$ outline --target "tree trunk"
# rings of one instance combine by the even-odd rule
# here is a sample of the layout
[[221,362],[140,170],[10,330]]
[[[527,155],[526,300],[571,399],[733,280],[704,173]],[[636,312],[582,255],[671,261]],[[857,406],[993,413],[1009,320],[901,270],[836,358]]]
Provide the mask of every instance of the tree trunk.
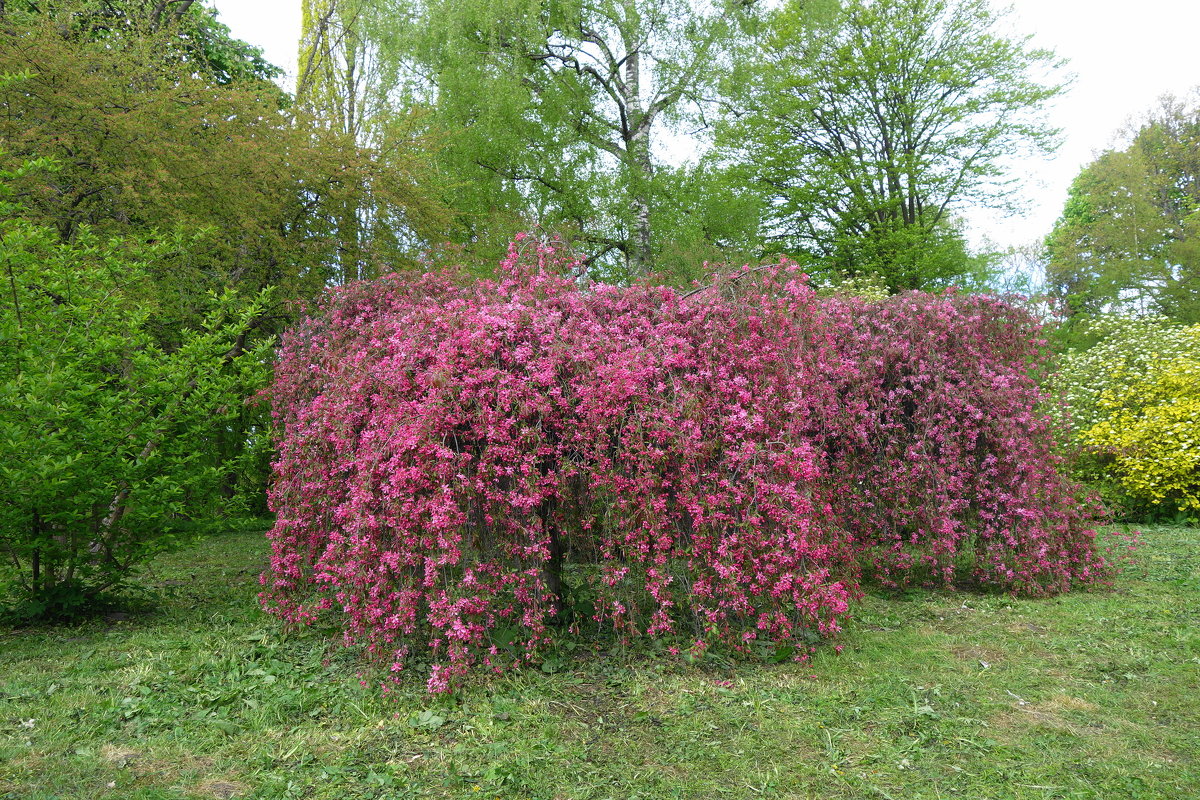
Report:
[[555,501],[548,499],[539,504],[539,514],[543,528],[548,538],[548,557],[541,571],[543,584],[551,598],[550,602],[554,612],[553,624],[560,625],[566,624],[566,606],[564,600],[564,585],[562,579],[564,556],[564,549],[561,534],[554,520]]
[[626,116],[624,135],[625,167],[628,175],[632,218],[630,246],[626,249],[626,264],[631,277],[643,277],[653,270],[653,255],[651,245],[651,209],[650,194],[653,171],[650,149],[650,120],[643,106],[640,88],[640,53],[638,49],[642,44],[642,37],[637,35],[640,31],[625,31],[627,53],[625,66],[624,101]]
[[338,223],[339,237],[341,241],[339,257],[342,283],[349,284],[364,277],[361,267],[360,225],[359,210],[357,202],[357,191],[352,191],[345,199],[340,210]]

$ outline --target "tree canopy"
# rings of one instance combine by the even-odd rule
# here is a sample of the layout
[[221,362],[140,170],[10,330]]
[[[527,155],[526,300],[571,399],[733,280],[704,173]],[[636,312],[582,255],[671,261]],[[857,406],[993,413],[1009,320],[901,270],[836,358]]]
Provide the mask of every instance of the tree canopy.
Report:
[[967,202],[1004,206],[1012,189],[1003,160],[1022,151],[1050,151],[1056,134],[1039,116],[1044,104],[1062,90],[1062,83],[1045,75],[1059,64],[1051,52],[1030,47],[1028,39],[1005,34],[1002,13],[994,12],[984,0],[890,0],[814,3],[792,0],[775,12],[734,78],[738,87],[723,137],[726,151],[771,203],[765,236],[782,247],[808,251],[827,265],[852,274],[878,272],[893,290],[946,285],[971,268],[963,238],[952,213]]
[[694,181],[705,173],[666,164],[662,151],[667,136],[711,94],[746,11],[737,3],[694,4],[677,0],[570,0],[474,0],[470,2],[392,2],[382,6],[347,0],[314,0],[306,5],[302,68],[302,86],[328,108],[346,110],[356,97],[363,111],[373,98],[390,97],[427,112],[426,121],[442,140],[435,160],[448,179],[445,190],[448,203],[459,212],[459,242],[495,252],[516,226],[534,224],[563,232],[585,252],[589,263],[628,277],[650,274],[680,221],[670,206],[695,202]]
[[1071,313],[1095,314],[1104,310],[1159,314],[1187,323],[1200,322],[1200,92],[1187,101],[1168,97],[1129,134],[1127,146],[1107,151],[1083,168],[1072,184],[1063,213],[1047,240],[1050,257],[1047,271],[1050,284]]
[[279,89],[254,78],[226,84],[208,73],[179,74],[173,56],[180,31],[172,22],[127,38],[122,48],[111,47],[103,40],[62,35],[74,11],[0,19],[0,71],[26,76],[0,89],[0,133],[13,160],[49,156],[60,165],[54,173],[30,176],[16,185],[27,216],[54,227],[65,242],[74,238],[85,225],[105,235],[210,228],[218,233],[185,264],[172,265],[170,291],[219,289],[228,283],[244,284],[255,290],[271,285],[281,285],[281,298],[312,295],[339,269],[338,212],[346,195],[368,182],[389,223],[376,244],[396,266],[412,265],[421,239],[433,239],[445,222],[440,204],[423,188],[420,143],[388,159],[356,145],[353,140],[311,125],[302,112],[285,109]]

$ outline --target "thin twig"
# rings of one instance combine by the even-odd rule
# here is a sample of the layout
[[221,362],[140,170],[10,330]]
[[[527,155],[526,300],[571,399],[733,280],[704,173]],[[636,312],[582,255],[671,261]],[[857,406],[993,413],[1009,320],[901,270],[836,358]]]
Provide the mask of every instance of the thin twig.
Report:
[[[728,282],[736,281],[747,275],[780,266],[774,263],[748,269],[728,279]],[[698,287],[681,295],[679,299],[685,299],[693,295],[717,285],[717,283],[713,283],[704,286]]]

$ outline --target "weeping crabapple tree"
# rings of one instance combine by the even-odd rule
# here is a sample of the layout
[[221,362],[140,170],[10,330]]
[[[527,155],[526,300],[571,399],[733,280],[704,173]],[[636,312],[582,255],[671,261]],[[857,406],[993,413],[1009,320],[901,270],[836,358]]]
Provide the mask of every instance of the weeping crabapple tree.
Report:
[[1041,355],[1035,320],[1014,307],[989,298],[909,294],[879,302],[817,295],[794,263],[747,271],[688,294],[656,286],[583,286],[568,277],[574,262],[554,244],[519,236],[494,282],[469,281],[451,272],[389,277],[334,290],[284,339],[272,398],[281,440],[271,501],[277,516],[262,601],[290,624],[334,614],[346,637],[398,672],[410,658],[430,663],[429,690],[449,691],[475,666],[498,671],[536,656],[562,632],[601,624],[624,636],[668,637],[671,650],[701,651],[714,644],[774,658],[804,657],[816,641],[838,632],[865,574],[885,583],[973,581],[1033,595],[1102,579],[1109,567],[1094,545],[1095,507],[1079,503],[1077,487],[1061,477],[1035,376]]

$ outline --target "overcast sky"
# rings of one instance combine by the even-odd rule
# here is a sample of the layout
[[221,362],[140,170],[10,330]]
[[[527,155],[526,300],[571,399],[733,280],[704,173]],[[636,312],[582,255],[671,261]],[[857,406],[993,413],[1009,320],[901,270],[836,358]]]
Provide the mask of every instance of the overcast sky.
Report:
[[[1021,193],[1030,210],[1023,217],[1007,218],[985,210],[974,210],[967,216],[976,242],[985,236],[999,245],[1024,244],[1044,237],[1060,212],[1070,181],[1094,155],[1112,144],[1117,133],[1129,119],[1148,111],[1163,93],[1182,95],[1200,85],[1200,1],[1188,0],[1014,0],[1013,26],[1020,32],[1033,34],[1036,45],[1052,48],[1069,62],[1069,69],[1076,77],[1072,88],[1050,109],[1050,122],[1064,131],[1064,143],[1053,159],[1019,163],[1014,168],[1023,181]],[[268,59],[285,69],[290,80],[294,80],[300,21],[300,0],[210,0],[235,36],[263,48]]]

